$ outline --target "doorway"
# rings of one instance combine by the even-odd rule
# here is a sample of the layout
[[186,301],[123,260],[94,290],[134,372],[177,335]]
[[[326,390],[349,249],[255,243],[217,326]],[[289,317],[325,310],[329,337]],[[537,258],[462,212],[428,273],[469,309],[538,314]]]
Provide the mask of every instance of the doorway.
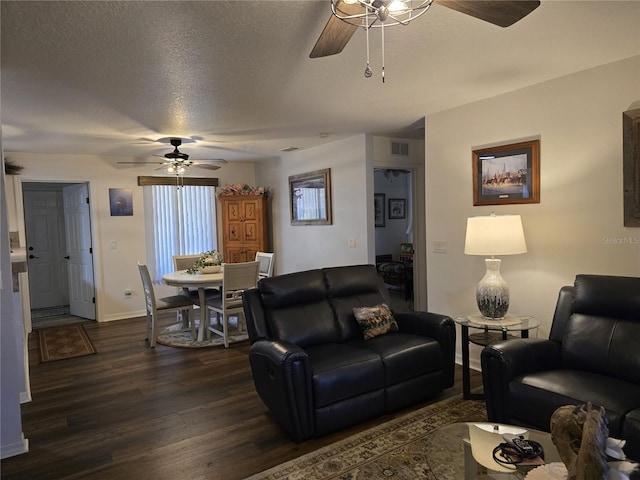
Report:
[[89,203],[89,183],[22,182],[22,189],[27,260],[32,323],[35,328],[59,324],[74,323],[86,320],[95,320],[95,302],[94,279],[91,238],[91,223]]
[[378,272],[384,280],[390,293],[394,308],[399,311],[414,311],[414,283],[413,246],[414,238],[413,225],[413,201],[412,188],[414,171],[408,168],[374,168],[374,191],[377,198],[379,210],[376,214],[375,239],[375,253]]

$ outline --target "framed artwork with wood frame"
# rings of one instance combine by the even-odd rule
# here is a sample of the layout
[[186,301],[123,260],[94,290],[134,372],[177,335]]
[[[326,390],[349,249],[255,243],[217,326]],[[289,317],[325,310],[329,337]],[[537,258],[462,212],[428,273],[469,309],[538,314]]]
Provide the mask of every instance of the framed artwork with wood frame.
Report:
[[640,227],[640,109],[636,109],[627,111],[623,113],[623,159],[624,225],[626,227]]
[[473,150],[473,206],[534,203],[540,203],[540,139],[523,142]]
[[385,194],[374,194],[374,219],[375,227],[385,227]]
[[331,181],[330,168],[297,175],[289,176],[291,225],[328,225],[332,224],[332,216]]

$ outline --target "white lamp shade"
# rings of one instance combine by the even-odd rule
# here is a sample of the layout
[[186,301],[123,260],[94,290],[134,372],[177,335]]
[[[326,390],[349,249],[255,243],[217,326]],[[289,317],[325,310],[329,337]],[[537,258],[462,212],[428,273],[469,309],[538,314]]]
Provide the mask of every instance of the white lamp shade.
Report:
[[480,216],[468,218],[467,223],[465,247],[464,253],[470,255],[509,255],[526,253],[527,249],[520,215],[492,215],[488,216]]

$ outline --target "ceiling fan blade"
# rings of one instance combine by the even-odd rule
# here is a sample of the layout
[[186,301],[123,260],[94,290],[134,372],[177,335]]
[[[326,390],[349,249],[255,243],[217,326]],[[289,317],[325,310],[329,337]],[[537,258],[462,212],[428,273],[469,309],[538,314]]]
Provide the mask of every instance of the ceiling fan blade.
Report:
[[221,166],[219,165],[207,164],[203,164],[195,163],[189,166],[191,167],[210,170],[217,170],[221,168]]
[[438,4],[443,6],[502,27],[507,27],[515,23],[523,18],[537,8],[540,4],[540,0],[486,0],[482,1],[472,0],[433,0]]
[[192,161],[191,159],[191,163],[196,164],[201,164],[206,163],[217,164],[222,165],[227,164],[227,161],[223,159],[193,159]]
[[134,162],[130,162],[118,161],[117,164],[127,164],[138,165],[157,164],[164,164],[165,162],[144,161]]
[[[332,13],[329,19],[310,54],[310,58],[315,58],[333,55],[341,52],[354,34],[358,27],[345,22],[336,17]],[[339,1],[335,7],[346,15],[354,15],[364,13],[363,7],[358,4],[348,4],[343,1]]]

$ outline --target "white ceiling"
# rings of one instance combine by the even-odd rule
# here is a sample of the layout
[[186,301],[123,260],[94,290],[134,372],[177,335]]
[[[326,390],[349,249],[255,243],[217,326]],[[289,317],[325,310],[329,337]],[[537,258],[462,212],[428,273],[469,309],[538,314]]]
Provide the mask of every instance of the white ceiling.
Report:
[[380,79],[380,30],[371,31],[371,59],[374,76],[365,80],[366,47],[364,30],[359,30],[341,54],[312,60],[308,56],[330,14],[330,1],[67,1],[1,1],[1,85],[2,145],[5,152],[41,152],[125,156],[143,159],[170,149],[155,140],[170,136],[190,137],[198,141],[180,148],[195,158],[253,159],[283,155],[279,150],[290,146],[304,148],[360,133],[390,134],[408,128],[426,115],[617,60],[640,54],[640,1],[571,1],[543,0],[540,7],[512,27],[500,28],[436,4],[424,15],[407,26],[386,28],[386,84]]

